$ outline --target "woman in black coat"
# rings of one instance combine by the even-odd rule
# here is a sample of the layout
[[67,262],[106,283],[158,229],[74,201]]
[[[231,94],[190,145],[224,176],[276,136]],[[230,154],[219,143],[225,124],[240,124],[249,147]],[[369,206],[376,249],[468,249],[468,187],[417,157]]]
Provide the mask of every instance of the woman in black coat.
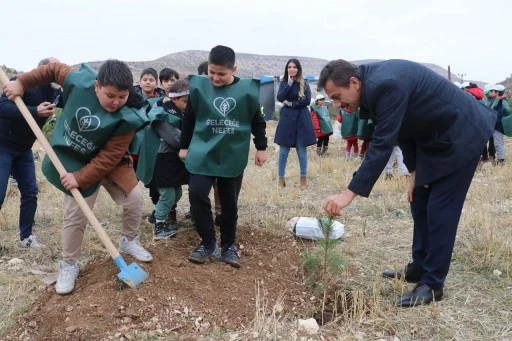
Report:
[[278,166],[279,186],[285,187],[285,180],[284,179],[288,155],[291,147],[296,148],[300,167],[300,190],[307,188],[307,146],[317,143],[310,114],[308,107],[311,99],[311,92],[307,81],[303,78],[301,65],[298,60],[292,58],[287,63],[285,69],[284,77],[280,84],[277,96],[277,100],[285,105],[281,108],[279,120],[274,141],[280,146]]

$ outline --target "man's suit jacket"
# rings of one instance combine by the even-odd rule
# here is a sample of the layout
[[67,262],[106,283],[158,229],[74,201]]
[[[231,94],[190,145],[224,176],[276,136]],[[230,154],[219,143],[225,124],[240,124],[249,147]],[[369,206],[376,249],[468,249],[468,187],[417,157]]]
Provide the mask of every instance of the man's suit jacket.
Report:
[[497,117],[496,113],[444,78],[421,64],[403,60],[390,60],[359,66],[362,84],[361,103],[361,117],[374,119],[375,126],[370,147],[363,162],[349,185],[349,189],[361,196],[368,196],[390,157],[393,147],[398,144],[403,151],[405,164],[410,171],[416,171],[416,185],[424,185],[446,176],[466,165],[480,153],[493,132]]

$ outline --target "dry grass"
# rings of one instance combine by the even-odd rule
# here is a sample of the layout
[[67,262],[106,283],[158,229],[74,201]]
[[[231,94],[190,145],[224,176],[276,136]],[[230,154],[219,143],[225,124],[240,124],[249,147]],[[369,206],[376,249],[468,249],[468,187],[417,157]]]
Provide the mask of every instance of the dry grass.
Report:
[[[405,197],[408,184],[405,179],[379,180],[375,186],[370,198],[357,198],[340,219],[345,225],[346,233],[338,247],[349,263],[348,270],[340,277],[339,304],[349,306],[346,297],[351,297],[351,309],[343,309],[337,320],[323,327],[322,334],[326,339],[352,340],[357,339],[372,340],[381,338],[391,340],[396,336],[401,340],[512,340],[512,185],[512,146],[508,145],[507,159],[511,161],[504,167],[483,166],[476,174],[467,199],[461,220],[450,272],[446,283],[444,300],[430,306],[408,309],[399,309],[391,305],[398,294],[410,289],[411,285],[382,279],[380,273],[386,266],[399,268],[409,261],[412,235],[412,220]],[[309,189],[299,191],[299,174],[297,158],[294,153],[290,153],[286,178],[287,188],[277,188],[277,148],[272,142],[276,123],[269,123],[269,161],[263,168],[252,165],[253,150],[245,173],[239,208],[239,223],[256,225],[275,233],[287,233],[285,222],[295,216],[315,216],[322,212],[321,207],[327,195],[341,191],[348,183],[361,161],[343,161],[343,141],[332,139],[327,158],[318,158],[313,147],[309,151]],[[19,196],[16,191],[10,193],[0,215],[4,253],[0,267],[0,297],[4,298],[0,307],[0,331],[12,322],[12,316],[26,308],[40,285],[35,276],[29,275],[27,271],[10,271],[5,262],[14,257],[24,258],[26,266],[40,264],[53,265],[60,255],[60,226],[62,219],[62,195],[45,182],[43,176],[39,174],[41,180],[36,232],[49,247],[43,254],[22,253],[13,246],[17,231]],[[256,298],[255,317],[252,333],[242,335],[263,339],[294,339],[293,322],[277,315],[275,306],[269,306],[264,297],[264,288],[255,283]],[[93,210],[116,244],[119,234],[120,212],[103,190]],[[88,260],[106,253],[93,231],[88,230],[82,258]],[[184,196],[178,207],[179,219],[188,209],[187,191],[185,187]],[[149,241],[152,235],[148,224],[144,223],[143,243]],[[146,214],[151,212],[150,200],[146,197]],[[495,276],[495,270],[499,270],[502,276]]]

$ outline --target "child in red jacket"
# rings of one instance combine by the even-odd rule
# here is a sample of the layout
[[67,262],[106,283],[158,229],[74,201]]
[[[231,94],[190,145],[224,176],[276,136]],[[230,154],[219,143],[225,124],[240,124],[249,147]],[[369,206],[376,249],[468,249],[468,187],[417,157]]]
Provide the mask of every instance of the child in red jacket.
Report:
[[329,136],[333,134],[332,126],[328,109],[325,105],[325,97],[320,94],[316,96],[315,103],[311,107],[311,113],[315,135],[317,138],[317,154],[322,157],[328,151]]

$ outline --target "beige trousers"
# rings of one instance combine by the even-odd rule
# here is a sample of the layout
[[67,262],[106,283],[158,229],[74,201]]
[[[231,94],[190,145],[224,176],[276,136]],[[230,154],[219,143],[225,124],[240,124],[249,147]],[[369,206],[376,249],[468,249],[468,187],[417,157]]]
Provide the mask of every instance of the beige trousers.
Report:
[[[79,260],[80,256],[87,219],[78,204],[72,196],[65,195],[64,204],[64,221],[62,231],[63,258],[68,264],[73,264]],[[142,193],[139,186],[135,186],[129,193],[125,193],[118,185],[107,179],[102,179],[101,184],[107,191],[116,204],[122,207],[122,226],[121,233],[126,236],[132,238],[137,236],[140,232],[140,226],[143,207],[143,200]],[[96,192],[84,199],[92,210],[99,192],[99,187]]]

